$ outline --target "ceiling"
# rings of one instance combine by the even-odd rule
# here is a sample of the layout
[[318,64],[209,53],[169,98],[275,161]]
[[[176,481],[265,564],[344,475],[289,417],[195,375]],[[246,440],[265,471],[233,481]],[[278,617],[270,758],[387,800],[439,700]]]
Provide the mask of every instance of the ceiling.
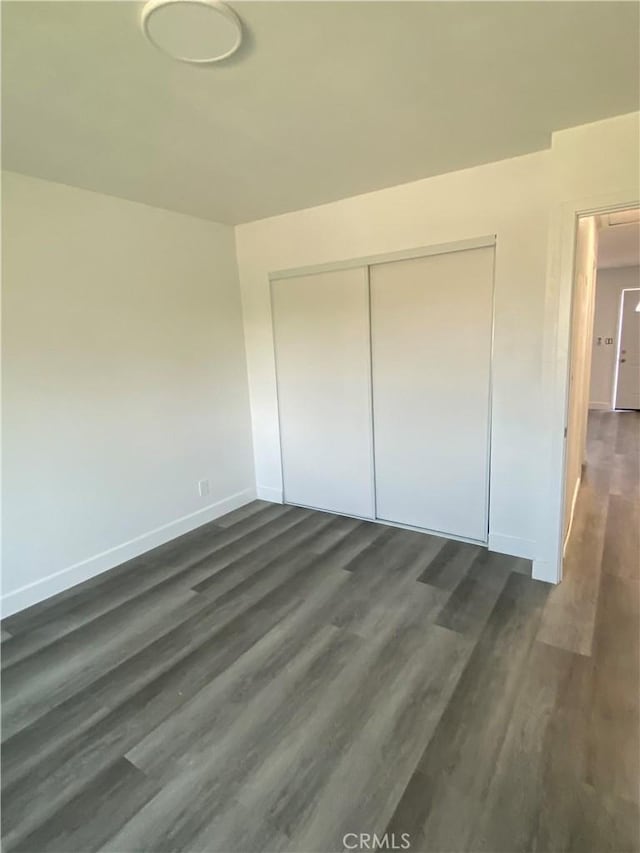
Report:
[[3,166],[9,169],[211,219],[237,223],[548,147],[551,131],[639,109],[639,4],[628,2],[233,2],[245,25],[245,42],[236,56],[214,66],[196,67],[172,61],[146,43],[139,30],[139,2],[24,2],[3,2]]
[[609,227],[606,222],[606,215],[601,217],[601,229],[598,236],[598,268],[605,268],[635,266],[640,264],[640,211],[634,210],[636,221],[630,221],[626,224],[617,224]]

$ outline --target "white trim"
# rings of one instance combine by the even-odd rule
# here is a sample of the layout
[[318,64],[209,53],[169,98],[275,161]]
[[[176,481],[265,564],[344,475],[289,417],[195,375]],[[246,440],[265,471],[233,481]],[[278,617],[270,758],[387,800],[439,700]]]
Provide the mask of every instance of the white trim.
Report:
[[494,394],[493,390],[494,384],[495,331],[496,297],[496,268],[498,260],[497,255],[497,234],[493,249],[492,283],[491,288],[491,323],[489,359],[488,417],[487,422],[487,446],[486,469],[486,488],[485,499],[486,529],[487,545],[489,541],[491,533],[491,480],[493,445],[493,428]]
[[590,401],[589,404],[589,410],[610,411],[612,410],[612,405],[608,402]]
[[566,534],[564,539],[562,553],[563,561],[565,556],[567,546],[572,530],[572,526],[574,521],[576,504],[579,492],[582,482],[582,473],[577,478],[573,493],[569,515],[569,521]]
[[3,618],[13,614],[123,563],[246,504],[255,499],[256,495],[254,488],[248,488],[187,515],[181,517],[118,545],[3,595],[0,601]]
[[257,485],[257,498],[263,500],[270,502],[282,504],[283,502],[283,490],[280,488]]
[[551,440],[546,479],[543,487],[546,497],[542,502],[538,540],[545,550],[534,562],[533,578],[556,584],[562,579],[562,558],[564,523],[564,495],[566,487],[566,445],[564,430],[567,424],[570,357],[571,314],[574,278],[577,220],[580,215],[591,215],[640,206],[638,190],[626,191],[566,201],[553,210],[550,218],[543,354],[543,397],[548,420],[544,425]]
[[380,264],[440,254],[445,254],[479,248],[491,247],[496,245],[496,234],[422,247],[408,249],[351,259],[346,259],[298,268],[270,272],[268,276],[269,281],[291,278]]
[[536,543],[532,540],[499,533],[489,533],[488,543],[488,547],[490,551],[530,560],[533,560],[536,552]]
[[556,576],[555,575],[556,565],[545,559],[538,559],[534,558],[532,566],[532,579],[548,583],[556,584],[560,581],[550,579]]
[[370,517],[374,519],[377,515],[377,488],[375,454],[375,420],[373,390],[373,343],[372,320],[371,275],[371,266],[366,266],[367,301],[368,347],[368,363],[369,367],[367,376],[368,388],[368,403],[371,428],[369,435],[370,441],[370,480],[372,493],[371,498]]
[[[274,307],[274,289],[270,278],[268,282],[269,294],[269,308],[271,316],[271,321],[270,325],[272,350],[274,369],[275,392],[277,420],[279,467],[281,483],[280,489],[269,487],[257,486],[258,497],[276,503],[283,503],[285,498],[284,489],[285,480],[284,471],[284,460],[281,423],[281,411],[279,385],[279,375],[276,336],[276,321]],[[272,492],[272,498],[267,495]],[[261,495],[264,490],[265,496]]]

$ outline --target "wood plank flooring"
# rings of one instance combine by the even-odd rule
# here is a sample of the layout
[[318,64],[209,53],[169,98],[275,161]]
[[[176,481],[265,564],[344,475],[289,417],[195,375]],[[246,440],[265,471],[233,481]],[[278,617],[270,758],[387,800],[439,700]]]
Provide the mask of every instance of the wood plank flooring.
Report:
[[557,589],[531,580],[529,563],[444,539],[299,508],[255,502],[154,551],[5,620],[2,626],[2,830],[3,850],[65,853],[151,851],[342,851],[345,833],[410,833],[412,851],[631,853],[639,850],[639,608],[640,414],[592,413],[589,425],[589,459],[567,555],[565,580]]

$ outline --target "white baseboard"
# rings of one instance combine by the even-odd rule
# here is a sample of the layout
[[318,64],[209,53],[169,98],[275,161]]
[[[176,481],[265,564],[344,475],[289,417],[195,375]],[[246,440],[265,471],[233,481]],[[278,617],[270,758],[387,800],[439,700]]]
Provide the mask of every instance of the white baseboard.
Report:
[[283,493],[281,489],[258,485],[257,488],[257,498],[263,500],[283,504]]
[[601,410],[610,411],[612,410],[611,403],[607,402],[589,402],[588,406],[589,410]]
[[6,617],[65,590],[146,552],[246,504],[255,499],[256,493],[254,488],[249,488],[207,506],[195,512],[177,519],[123,543],[10,592],[3,594],[0,600],[2,617]]
[[533,560],[532,579],[545,582],[552,584],[558,584],[559,580],[557,566],[548,560],[540,559]]
[[536,552],[536,543],[531,540],[519,537],[515,537],[504,534],[489,532],[488,545],[489,550],[499,553],[526,559],[533,560]]

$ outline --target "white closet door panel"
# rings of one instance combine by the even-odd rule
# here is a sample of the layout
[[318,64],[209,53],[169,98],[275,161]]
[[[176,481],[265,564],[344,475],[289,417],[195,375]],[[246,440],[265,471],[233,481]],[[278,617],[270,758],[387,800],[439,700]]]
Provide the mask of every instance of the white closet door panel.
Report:
[[351,515],[373,518],[374,508],[373,484],[369,307],[367,268],[354,268],[272,281],[272,290],[282,457],[285,501]]
[[488,449],[494,248],[489,247],[375,265],[370,269],[375,453],[376,505],[378,518],[481,541],[487,540],[488,514]]

